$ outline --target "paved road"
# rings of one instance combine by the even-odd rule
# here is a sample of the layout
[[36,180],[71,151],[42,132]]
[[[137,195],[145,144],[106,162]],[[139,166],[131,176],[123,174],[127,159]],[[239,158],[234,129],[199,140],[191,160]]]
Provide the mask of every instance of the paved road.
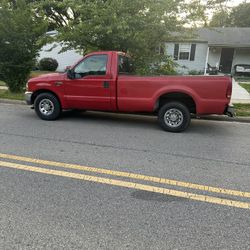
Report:
[[[155,119],[151,117],[141,117],[90,112],[79,114],[65,113],[60,120],[52,122],[41,121],[25,106],[19,106],[0,104],[0,168],[0,245],[2,249],[250,249],[250,210],[242,207],[249,206],[250,200],[247,196],[250,190],[250,124],[194,120],[186,133],[178,134],[165,133],[159,129]],[[132,173],[161,178],[166,181],[175,180],[180,182],[164,184],[136,178]],[[184,187],[180,184],[197,184],[220,188],[216,190],[221,193],[203,191],[207,188],[202,186],[201,190]],[[127,172],[131,176],[119,177],[115,171]],[[96,167],[90,171],[82,171],[86,166]],[[170,190],[169,195],[159,193],[164,189]],[[235,195],[230,194],[231,189],[241,191]],[[234,200],[239,207],[230,205],[229,200]],[[100,173],[100,169],[108,169],[108,174]],[[192,194],[181,197],[184,191]],[[202,201],[193,200],[199,195]],[[152,192],[145,191],[146,187],[150,187]],[[78,168],[74,165],[66,165],[62,163],[77,164]],[[15,155],[29,158],[15,158]],[[48,161],[37,161],[33,159],[39,159]],[[105,179],[106,185],[100,182]]]

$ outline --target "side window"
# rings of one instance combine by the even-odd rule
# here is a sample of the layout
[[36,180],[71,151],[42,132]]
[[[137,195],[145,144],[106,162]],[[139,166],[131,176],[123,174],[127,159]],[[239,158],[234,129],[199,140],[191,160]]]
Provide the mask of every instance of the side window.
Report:
[[95,55],[88,57],[82,61],[74,68],[75,76],[77,78],[81,78],[88,75],[106,75],[106,69],[108,56],[106,55]]
[[119,60],[118,64],[119,64],[118,66],[119,74],[133,74],[134,72],[134,68],[132,60],[128,57],[120,55],[119,56]]

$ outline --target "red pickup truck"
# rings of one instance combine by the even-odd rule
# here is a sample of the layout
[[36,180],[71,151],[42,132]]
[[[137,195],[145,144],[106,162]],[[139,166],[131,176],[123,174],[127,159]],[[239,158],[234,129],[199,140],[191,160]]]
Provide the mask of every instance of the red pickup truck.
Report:
[[46,120],[53,120],[59,117],[62,110],[72,109],[132,113],[150,113],[158,116],[158,120],[160,125],[164,130],[172,132],[180,132],[185,130],[190,124],[191,115],[224,114],[232,115],[234,110],[229,106],[232,89],[232,81],[230,77],[224,76],[159,76],[155,77],[149,76],[145,77],[133,75],[133,69],[130,57],[121,52],[111,51],[105,51],[91,53],[87,55],[64,73],[55,73],[43,75],[29,80],[27,86],[27,90],[25,94],[26,101],[28,105],[32,105],[40,118]]

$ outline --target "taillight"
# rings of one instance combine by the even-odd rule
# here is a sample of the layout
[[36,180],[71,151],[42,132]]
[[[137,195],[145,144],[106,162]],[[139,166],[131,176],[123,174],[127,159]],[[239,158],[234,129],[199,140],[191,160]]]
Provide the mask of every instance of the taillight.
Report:
[[232,80],[231,78],[227,88],[226,95],[227,98],[230,99],[232,94]]

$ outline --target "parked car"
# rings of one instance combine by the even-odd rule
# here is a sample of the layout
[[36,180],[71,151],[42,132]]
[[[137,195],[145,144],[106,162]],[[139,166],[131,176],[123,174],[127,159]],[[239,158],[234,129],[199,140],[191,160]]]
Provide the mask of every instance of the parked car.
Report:
[[238,64],[234,66],[234,74],[239,76],[240,75],[250,76],[250,64]]
[[58,118],[62,110],[71,109],[95,110],[102,111],[132,113],[147,113],[157,115],[159,124],[164,130],[174,132],[181,132],[188,128],[190,122],[191,114],[199,115],[216,114],[220,115],[225,114],[232,115],[234,110],[229,106],[232,89],[232,82],[231,77],[225,76],[160,76],[156,77],[148,76],[139,76],[133,75],[133,67],[130,58],[125,53],[112,51],[90,53],[64,73],[56,73],[43,75],[29,80],[27,85],[26,100],[28,105],[33,105],[37,114],[41,119],[48,120],[53,120]]

